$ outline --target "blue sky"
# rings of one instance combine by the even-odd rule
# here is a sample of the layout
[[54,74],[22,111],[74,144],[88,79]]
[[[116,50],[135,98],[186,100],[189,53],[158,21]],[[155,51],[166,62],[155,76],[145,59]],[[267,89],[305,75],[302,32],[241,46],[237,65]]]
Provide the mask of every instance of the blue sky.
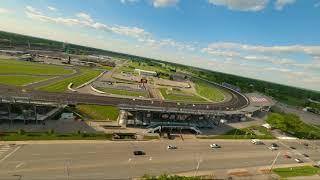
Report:
[[0,9],[0,30],[8,31],[85,45],[164,60],[208,69],[223,72],[316,90],[320,90],[320,0],[91,0],[70,0],[66,1],[50,0],[1,0]]

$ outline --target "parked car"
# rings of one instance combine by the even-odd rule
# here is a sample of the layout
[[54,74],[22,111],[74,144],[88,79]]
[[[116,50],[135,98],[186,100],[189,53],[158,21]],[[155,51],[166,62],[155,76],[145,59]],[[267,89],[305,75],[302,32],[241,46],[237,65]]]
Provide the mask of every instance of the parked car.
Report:
[[272,143],[271,146],[274,147],[279,147],[276,143]]
[[303,163],[304,162],[300,159],[297,158],[295,159],[294,160],[299,163]]

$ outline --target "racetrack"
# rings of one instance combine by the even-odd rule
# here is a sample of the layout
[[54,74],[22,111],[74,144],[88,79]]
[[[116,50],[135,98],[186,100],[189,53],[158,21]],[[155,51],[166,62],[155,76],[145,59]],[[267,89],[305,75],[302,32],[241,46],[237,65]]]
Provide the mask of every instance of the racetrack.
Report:
[[60,93],[39,91],[37,90],[24,90],[19,87],[0,85],[0,95],[4,97],[8,96],[23,97],[27,97],[32,100],[41,101],[54,102],[59,103],[76,104],[83,103],[105,105],[123,105],[142,106],[168,108],[179,108],[197,110],[214,110],[229,111],[238,110],[246,107],[249,103],[245,96],[235,91],[225,88],[223,89],[232,95],[230,100],[226,102],[221,102],[211,103],[207,102],[201,103],[179,103],[171,101],[165,101],[149,99],[130,99],[122,97],[117,97],[101,96],[86,94],[82,94],[74,92],[73,93],[69,92]]

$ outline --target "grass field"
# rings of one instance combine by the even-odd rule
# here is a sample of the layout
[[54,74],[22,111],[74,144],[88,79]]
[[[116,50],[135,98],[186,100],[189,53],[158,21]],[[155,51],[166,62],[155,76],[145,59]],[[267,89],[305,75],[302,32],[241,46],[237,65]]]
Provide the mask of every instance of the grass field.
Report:
[[3,141],[18,141],[37,140],[109,140],[113,139],[111,134],[96,133],[68,133],[62,134],[56,133],[50,134],[46,132],[36,133],[38,132],[32,132],[19,133],[14,132],[10,133],[1,133],[0,136],[0,140]]
[[16,74],[45,75],[60,75],[69,74],[73,73],[73,71],[69,69],[65,69],[63,66],[49,65],[23,61],[13,60],[0,60],[0,70],[1,68],[0,74]]
[[108,93],[116,95],[130,96],[135,97],[141,97],[139,96],[145,97],[147,96],[146,92],[134,91],[123,90],[119,89],[107,88],[97,88],[98,90]]
[[13,85],[17,86],[21,86],[26,85],[30,83],[39,81],[44,80],[49,78],[50,77],[42,76],[38,76],[20,75],[0,75],[0,84]]
[[78,76],[67,78],[61,81],[53,83],[43,87],[40,87],[39,90],[51,92],[62,92],[67,90],[67,86],[71,83],[73,83],[73,87],[76,87],[87,82],[92,79],[98,76],[102,71],[98,70],[90,69],[81,69],[82,74]]
[[[202,136],[198,138],[205,139],[274,139],[274,138],[269,130],[263,127],[259,126],[254,126],[250,127],[241,129],[233,129],[225,133],[225,134],[213,136]],[[258,135],[254,132],[257,131],[261,134],[259,135]]]
[[175,100],[188,101],[192,101],[197,102],[206,101],[206,100],[202,98],[195,95],[187,96],[179,95],[175,94],[167,93],[167,88],[159,88],[160,91],[163,97],[167,100]]
[[223,92],[217,88],[212,85],[209,84],[201,81],[196,81],[195,83],[195,87],[198,94],[213,101],[222,101],[224,98]]
[[76,110],[80,113],[92,119],[90,120],[107,120],[116,121],[119,114],[119,108],[118,108],[114,106],[108,106],[94,105],[90,105],[80,104],[82,105],[77,105]]
[[320,173],[320,169],[310,166],[301,166],[297,167],[293,167],[283,168],[279,168],[273,169],[273,172],[277,174],[282,178],[294,177],[299,176],[312,176]]

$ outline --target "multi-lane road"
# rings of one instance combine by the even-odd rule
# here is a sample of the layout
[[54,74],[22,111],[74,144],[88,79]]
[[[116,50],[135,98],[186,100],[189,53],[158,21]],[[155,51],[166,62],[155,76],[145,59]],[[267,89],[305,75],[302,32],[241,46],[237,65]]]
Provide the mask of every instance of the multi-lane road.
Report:
[[[137,177],[147,174],[157,175],[163,173],[171,173],[194,172],[199,162],[199,171],[210,171],[212,172],[237,168],[245,168],[265,166],[270,166],[279,152],[281,152],[275,164],[296,164],[293,158],[299,158],[305,162],[319,161],[320,157],[319,148],[320,142],[316,142],[317,146],[312,143],[307,147],[301,144],[297,141],[265,141],[266,145],[252,145],[249,140],[189,140],[185,141],[177,140],[173,141],[131,142],[124,142],[94,141],[78,143],[61,142],[55,143],[46,142],[40,143],[17,144],[12,146],[4,153],[0,157],[0,179],[18,179],[20,176],[23,179],[39,179],[43,180],[48,179],[127,179],[133,177]],[[279,151],[272,151],[267,148],[271,142],[275,142],[280,145]],[[143,156],[133,156],[133,150],[144,150],[147,154]],[[209,143],[217,143],[223,147],[219,149],[210,149]],[[170,144],[178,145],[178,149],[174,150],[169,150],[165,147]],[[283,156],[288,153],[292,158],[288,159]],[[303,157],[303,153],[309,154],[310,158]],[[293,145],[296,149],[289,149]]]

